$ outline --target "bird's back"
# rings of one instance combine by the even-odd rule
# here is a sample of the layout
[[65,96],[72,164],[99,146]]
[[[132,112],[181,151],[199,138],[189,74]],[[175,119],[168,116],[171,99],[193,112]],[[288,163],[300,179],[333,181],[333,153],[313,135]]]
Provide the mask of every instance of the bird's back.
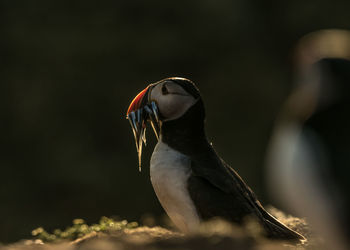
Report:
[[218,156],[210,144],[208,143],[204,152],[202,149],[203,155],[193,155],[191,158],[191,165],[193,173],[188,180],[188,188],[192,199],[200,215],[204,219],[209,219],[218,216],[237,223],[242,223],[246,217],[252,217],[258,220],[265,231],[267,236],[272,238],[289,239],[304,239],[301,235],[290,229],[280,222],[266,211],[258,200],[255,194],[236,172]]

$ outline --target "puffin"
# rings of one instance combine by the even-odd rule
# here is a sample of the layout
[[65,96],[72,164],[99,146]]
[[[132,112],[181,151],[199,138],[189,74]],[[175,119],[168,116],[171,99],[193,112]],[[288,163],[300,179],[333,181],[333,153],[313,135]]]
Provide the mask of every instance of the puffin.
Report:
[[306,217],[311,226],[318,235],[324,238],[328,249],[349,249],[350,223],[350,129],[350,60],[343,58],[323,58],[305,69],[298,79],[298,85],[288,99],[279,115],[269,147],[267,157],[267,175],[270,193],[291,212],[299,216]]
[[151,157],[150,164],[150,174],[151,182],[158,200],[176,227],[184,233],[195,232],[203,221],[218,217],[237,224],[243,224],[246,217],[252,217],[256,219],[263,229],[264,235],[269,238],[288,240],[305,240],[302,235],[292,230],[279,221],[265,210],[253,192],[233,168],[228,165],[217,153],[208,139],[205,132],[205,110],[203,101],[198,88],[191,80],[179,77],[172,77],[150,84],[133,99],[127,110],[127,117],[131,126],[136,144],[140,169],[141,164],[142,145],[147,143],[145,133],[147,123],[150,123],[158,140]]

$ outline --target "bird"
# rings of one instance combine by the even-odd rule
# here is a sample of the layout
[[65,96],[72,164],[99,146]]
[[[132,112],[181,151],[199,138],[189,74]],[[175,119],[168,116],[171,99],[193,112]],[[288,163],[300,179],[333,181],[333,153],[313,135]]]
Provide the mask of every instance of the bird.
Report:
[[299,78],[298,86],[288,99],[277,120],[268,151],[267,157],[268,181],[271,193],[292,212],[299,216],[306,217],[315,231],[324,238],[329,249],[348,249],[350,232],[350,148],[350,60],[343,58],[322,58],[307,68]]
[[289,228],[274,217],[265,210],[253,192],[233,168],[228,165],[217,153],[208,139],[205,132],[205,107],[198,87],[189,79],[178,77],[170,77],[148,85],[145,89],[140,92],[131,102],[127,111],[127,117],[132,127],[139,159],[139,168],[141,164],[142,145],[146,143],[145,131],[147,122],[150,122],[158,141],[151,156],[150,165],[150,172],[151,182],[157,197],[167,214],[180,231],[187,233],[196,231],[202,222],[215,217],[219,217],[237,224],[242,224],[247,216],[255,218],[260,224],[267,238],[293,240],[304,240],[303,236]]

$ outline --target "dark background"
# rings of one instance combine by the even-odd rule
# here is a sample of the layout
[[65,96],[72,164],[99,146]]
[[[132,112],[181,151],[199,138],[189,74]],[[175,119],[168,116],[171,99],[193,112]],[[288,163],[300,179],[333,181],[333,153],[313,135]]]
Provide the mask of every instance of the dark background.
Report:
[[126,110],[133,97],[149,83],[171,76],[185,76],[196,82],[202,93],[207,109],[207,132],[221,156],[236,169],[262,200],[266,204],[272,202],[264,187],[264,154],[276,115],[292,86],[293,50],[298,39],[311,31],[327,28],[350,28],[350,1],[300,0],[287,1],[207,0],[184,1],[116,1],[28,1],[2,0],[0,4],[0,110],[1,114],[0,135],[2,147],[0,153],[0,243],[30,237],[30,231],[39,225],[49,229],[68,226],[74,218],[83,218],[93,224],[103,215],[116,215],[129,220],[138,220],[145,212],[159,216],[163,211],[154,194],[149,179],[149,158],[156,140],[148,130],[149,144],[143,156],[143,172],[138,172],[136,151],[131,130],[125,116]]

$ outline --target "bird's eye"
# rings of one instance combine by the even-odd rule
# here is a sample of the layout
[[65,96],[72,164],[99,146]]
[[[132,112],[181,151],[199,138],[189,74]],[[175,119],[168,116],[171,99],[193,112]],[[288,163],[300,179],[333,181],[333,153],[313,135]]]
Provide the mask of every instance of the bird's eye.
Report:
[[169,93],[168,90],[164,84],[161,89],[163,95],[167,95]]

